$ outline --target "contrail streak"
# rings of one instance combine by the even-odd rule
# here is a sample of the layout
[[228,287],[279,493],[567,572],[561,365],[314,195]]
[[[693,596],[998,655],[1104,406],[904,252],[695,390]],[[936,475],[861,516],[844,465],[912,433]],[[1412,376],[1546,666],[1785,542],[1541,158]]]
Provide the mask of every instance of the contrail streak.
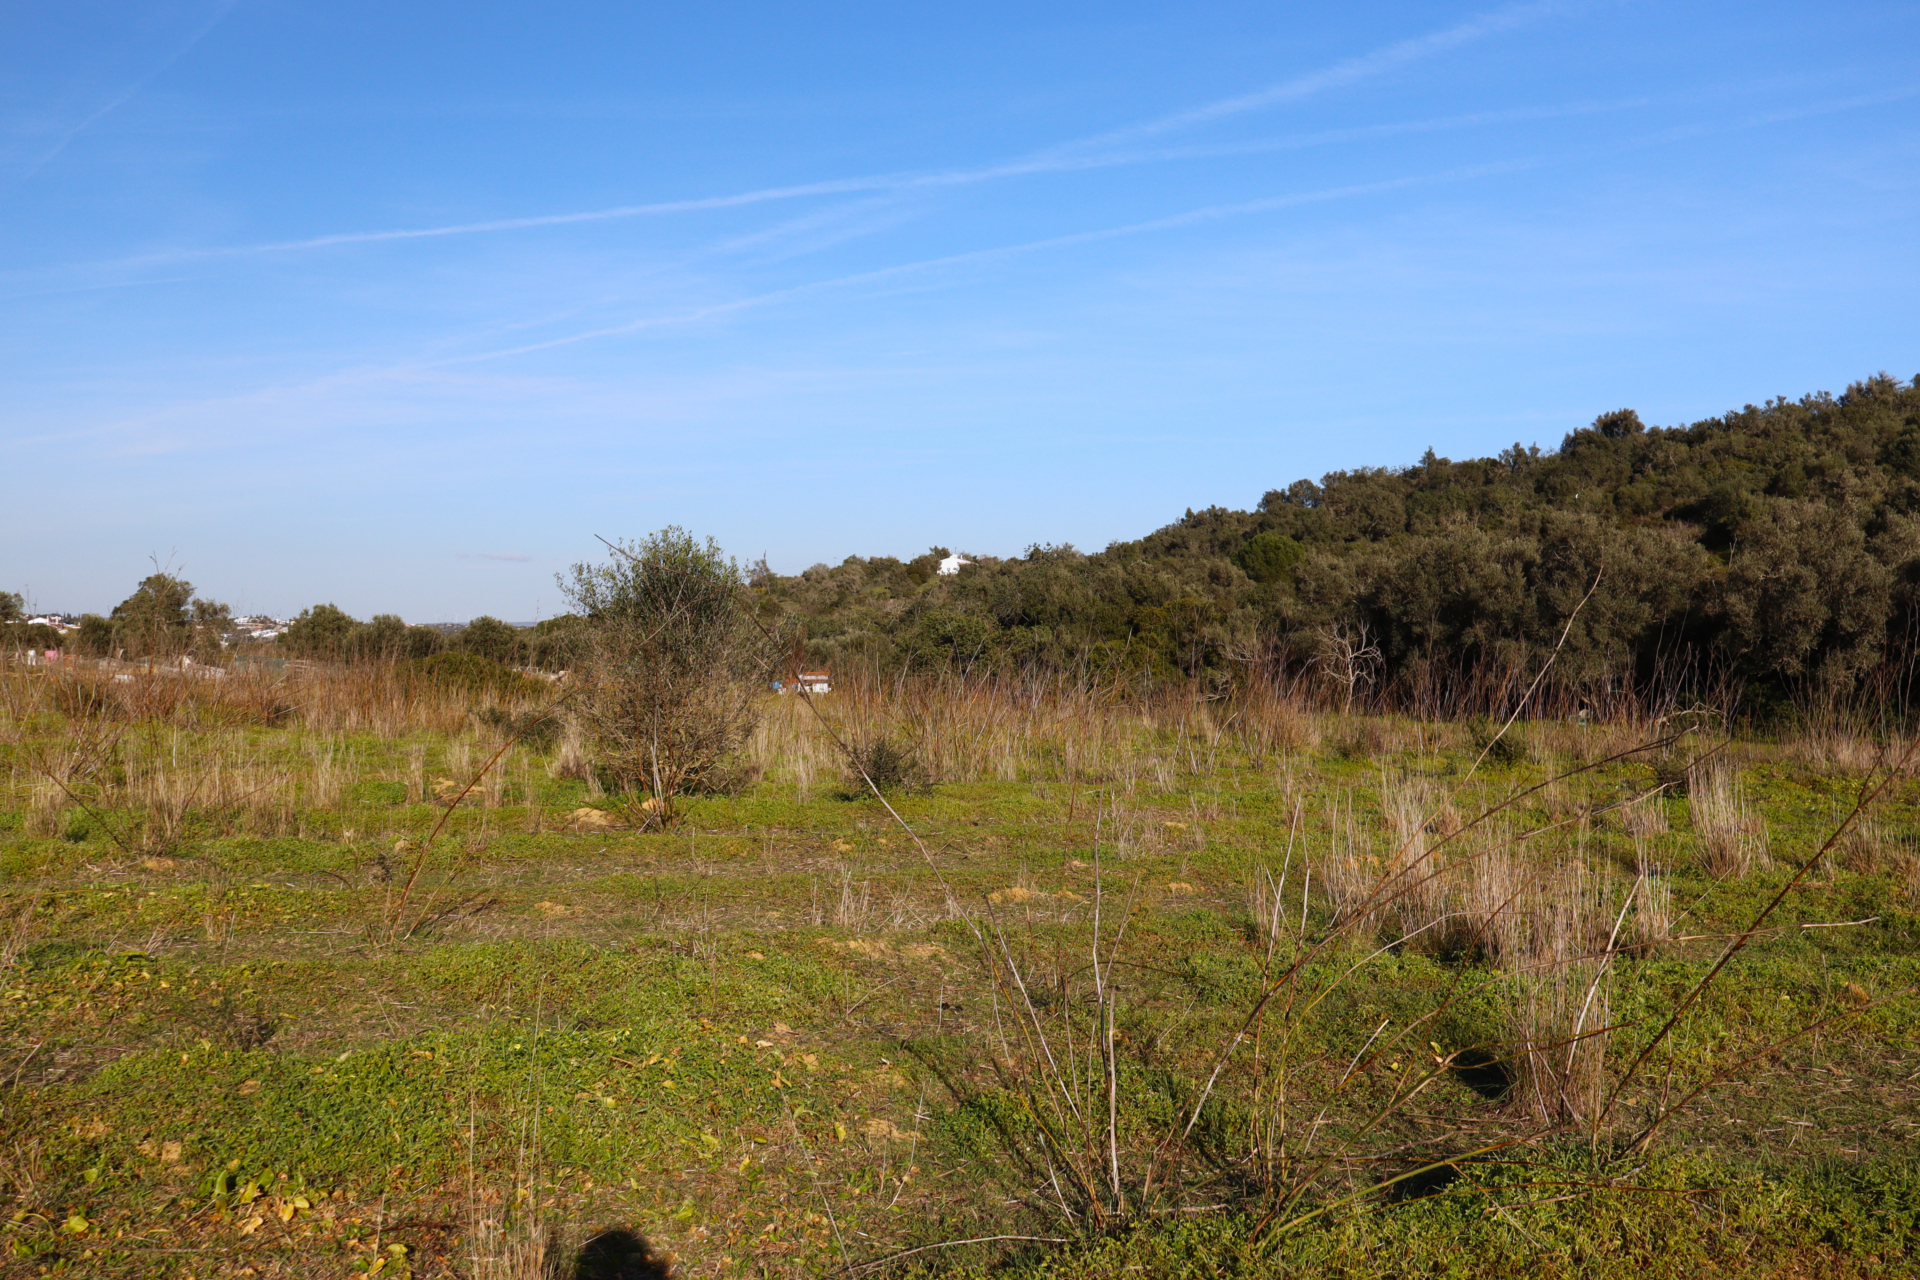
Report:
[[1532,3],[1505,8],[1447,29],[1396,43],[1357,58],[1250,93],[1221,100],[1069,144],[1067,148],[1094,147],[1140,137],[1152,136],[1283,103],[1295,101],[1383,74],[1525,24],[1566,7],[1557,3]]
[[209,20],[192,33],[185,42],[121,93],[68,129],[46,153],[34,160],[11,184],[16,187],[26,182],[61,154],[74,139],[136,96],[157,77],[170,68],[196,46],[230,13],[239,0],[222,0]]
[[1128,154],[1076,155],[1132,139],[1146,138],[1319,93],[1378,75],[1506,31],[1562,6],[1537,3],[1511,7],[1429,35],[1406,40],[1259,91],[1222,100],[1126,128],[1064,143],[1023,158],[988,166],[918,174],[883,174],[771,187],[726,195],[627,205],[587,211],[477,221],[429,227],[339,233],[252,245],[178,250],[126,259],[116,265],[305,251],[327,248],[513,231],[726,209],[815,196],[960,186],[1022,176],[1154,162],[1206,153],[1154,152]]
[[1134,223],[943,256],[813,282],[663,316],[652,316],[539,342],[433,362],[434,366],[465,364],[532,353],[592,340],[661,328],[676,327],[767,306],[806,295],[858,286],[948,267],[993,261],[1047,250],[1092,243],[1227,218],[1452,181],[1458,181],[1529,167],[1532,162],[1510,162],[1272,197],[1205,207]]

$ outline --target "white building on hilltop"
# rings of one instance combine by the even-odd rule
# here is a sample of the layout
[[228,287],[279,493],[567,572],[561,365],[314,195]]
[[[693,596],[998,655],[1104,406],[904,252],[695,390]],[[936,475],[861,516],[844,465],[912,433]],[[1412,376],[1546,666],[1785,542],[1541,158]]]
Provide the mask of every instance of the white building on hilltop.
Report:
[[950,575],[957,574],[963,566],[974,563],[973,561],[956,553],[949,555],[940,561],[937,571],[940,575]]

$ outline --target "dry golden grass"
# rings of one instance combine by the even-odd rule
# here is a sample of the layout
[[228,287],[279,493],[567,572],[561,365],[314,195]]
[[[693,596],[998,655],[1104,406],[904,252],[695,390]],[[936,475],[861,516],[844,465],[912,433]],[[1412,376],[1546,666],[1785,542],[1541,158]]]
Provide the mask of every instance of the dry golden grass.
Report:
[[1756,815],[1735,767],[1721,756],[1694,770],[1689,782],[1689,808],[1701,862],[1709,874],[1719,878],[1741,879],[1768,861],[1764,823]]

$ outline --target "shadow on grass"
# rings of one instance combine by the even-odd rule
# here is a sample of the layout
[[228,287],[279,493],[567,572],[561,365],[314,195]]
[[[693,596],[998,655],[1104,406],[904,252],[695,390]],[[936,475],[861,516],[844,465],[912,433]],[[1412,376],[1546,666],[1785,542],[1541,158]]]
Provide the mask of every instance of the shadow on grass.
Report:
[[583,1244],[575,1258],[570,1280],[669,1280],[672,1273],[670,1263],[655,1253],[643,1236],[623,1228],[612,1228],[594,1235]]

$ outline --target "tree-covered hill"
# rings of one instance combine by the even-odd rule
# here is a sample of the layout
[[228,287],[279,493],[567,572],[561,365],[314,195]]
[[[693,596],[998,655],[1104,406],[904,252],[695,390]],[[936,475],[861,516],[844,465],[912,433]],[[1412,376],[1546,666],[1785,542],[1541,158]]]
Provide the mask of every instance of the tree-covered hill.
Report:
[[912,561],[854,558],[792,577],[757,574],[767,613],[780,612],[804,635],[808,661],[1006,669],[1038,664],[1182,675],[1220,682],[1253,663],[1340,668],[1376,693],[1459,710],[1544,658],[1568,632],[1553,674],[1560,689],[1588,696],[1742,687],[1777,695],[1828,697],[1905,687],[1920,596],[1920,377],[1905,385],[1883,374],[1831,394],[1771,401],[1682,427],[1646,428],[1631,409],[1605,413],[1550,452],[1514,446],[1495,457],[1453,462],[1429,453],[1409,467],[1348,470],[1270,490],[1254,511],[1207,508],[1142,538],[1087,555],[1066,545],[937,575],[940,548]]

